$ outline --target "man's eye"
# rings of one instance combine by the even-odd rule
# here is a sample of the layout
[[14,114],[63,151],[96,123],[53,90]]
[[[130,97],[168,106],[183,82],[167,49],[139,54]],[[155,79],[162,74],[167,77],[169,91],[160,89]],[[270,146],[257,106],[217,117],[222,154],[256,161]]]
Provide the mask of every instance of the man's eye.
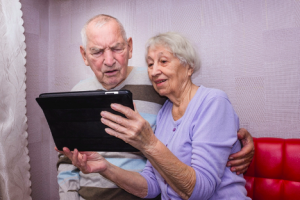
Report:
[[148,63],[148,67],[152,67],[153,65],[153,63]]
[[104,52],[102,51],[97,51],[99,52],[94,52],[93,55],[100,55]]
[[122,52],[124,50],[120,48],[117,48],[112,50],[115,52]]
[[161,63],[167,63],[167,61],[165,60],[161,60]]

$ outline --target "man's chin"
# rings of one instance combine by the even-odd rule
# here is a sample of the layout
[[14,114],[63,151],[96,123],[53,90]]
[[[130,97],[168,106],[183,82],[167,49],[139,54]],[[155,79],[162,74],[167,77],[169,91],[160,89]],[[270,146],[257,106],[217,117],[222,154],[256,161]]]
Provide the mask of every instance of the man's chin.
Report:
[[102,83],[102,84],[106,89],[108,88],[112,89],[116,87],[122,83],[125,79],[125,78],[123,79],[119,77],[110,77],[110,78]]

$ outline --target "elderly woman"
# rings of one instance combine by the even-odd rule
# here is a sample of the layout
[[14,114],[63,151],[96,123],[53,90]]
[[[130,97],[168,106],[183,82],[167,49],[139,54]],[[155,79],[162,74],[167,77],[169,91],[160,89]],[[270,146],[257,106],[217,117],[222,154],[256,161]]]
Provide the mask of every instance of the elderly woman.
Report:
[[241,147],[236,134],[239,127],[239,120],[226,94],[220,90],[207,88],[203,86],[198,86],[192,83],[191,77],[198,66],[197,55],[190,42],[180,35],[175,33],[166,33],[157,35],[149,40],[147,47],[146,61],[148,65],[148,71],[149,77],[155,89],[160,95],[169,97],[157,116],[157,126],[154,134],[148,122],[141,117],[137,112],[118,104],[111,104],[112,109],[125,114],[125,118],[106,112],[101,113],[101,121],[109,127],[106,132],[125,141],[140,150],[148,159],[146,166],[141,173],[124,170],[109,163],[100,154],[91,152],[79,152],[75,149],[73,153],[64,147],[64,152],[83,173],[99,172],[103,176],[114,182],[120,187],[137,196],[151,199],[161,193],[162,199],[227,199],[250,199],[246,197],[245,182],[242,175],[230,172],[230,167],[226,167],[228,155],[239,151]]

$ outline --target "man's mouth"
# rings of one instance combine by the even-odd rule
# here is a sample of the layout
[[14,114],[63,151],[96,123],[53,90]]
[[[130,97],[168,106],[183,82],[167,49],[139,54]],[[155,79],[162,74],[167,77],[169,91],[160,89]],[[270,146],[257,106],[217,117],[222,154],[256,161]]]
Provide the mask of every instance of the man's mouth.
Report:
[[109,70],[111,71],[106,71],[105,74],[108,75],[114,75],[119,71],[117,70]]

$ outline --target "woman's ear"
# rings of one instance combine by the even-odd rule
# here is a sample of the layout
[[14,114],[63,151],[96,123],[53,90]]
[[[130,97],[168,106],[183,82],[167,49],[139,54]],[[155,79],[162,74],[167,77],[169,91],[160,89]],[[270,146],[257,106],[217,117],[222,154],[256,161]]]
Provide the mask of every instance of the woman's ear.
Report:
[[193,72],[194,72],[194,68],[189,65],[187,66],[188,68],[188,76],[192,76]]

